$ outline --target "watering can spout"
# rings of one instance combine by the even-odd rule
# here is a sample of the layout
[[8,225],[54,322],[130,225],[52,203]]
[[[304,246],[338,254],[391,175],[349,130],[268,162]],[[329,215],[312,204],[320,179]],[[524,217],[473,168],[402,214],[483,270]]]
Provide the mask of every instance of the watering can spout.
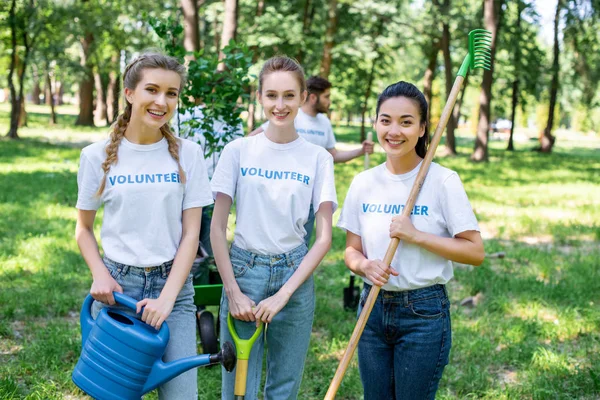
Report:
[[190,369],[197,367],[221,363],[227,371],[231,371],[235,367],[236,359],[235,351],[231,342],[226,342],[219,353],[210,355],[208,354],[188,357],[167,363],[160,360],[155,363],[145,384],[142,392],[147,393],[178,375]]

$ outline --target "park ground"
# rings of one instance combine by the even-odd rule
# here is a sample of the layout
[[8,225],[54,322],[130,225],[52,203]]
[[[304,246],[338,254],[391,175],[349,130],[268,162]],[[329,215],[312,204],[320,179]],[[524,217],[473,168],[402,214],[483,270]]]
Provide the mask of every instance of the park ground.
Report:
[[[462,131],[458,138],[458,157],[436,157],[437,162],[459,172],[483,231],[488,258],[481,267],[455,265],[455,279],[448,284],[452,305],[453,344],[450,364],[446,367],[438,394],[438,399],[600,399],[600,137],[560,131],[552,155],[530,151],[537,144],[535,140],[518,141],[514,152],[505,152],[506,141],[491,140],[489,164],[469,162],[474,137]],[[47,127],[48,109],[31,106],[29,127],[21,129],[22,141],[0,140],[0,399],[82,399],[87,397],[71,383],[70,375],[80,352],[79,309],[92,281],[74,240],[77,167],[81,145],[106,136],[106,128],[72,128],[74,117],[68,108],[61,110],[57,127]],[[350,279],[343,261],[344,233],[335,227],[332,248],[315,274],[317,297],[316,315],[300,399],[322,399],[354,328],[355,314],[342,308],[342,291]],[[198,371],[200,399],[220,398],[220,370],[214,367]],[[362,159],[336,166],[336,182],[340,207],[353,176],[363,169]],[[355,358],[338,392],[338,399],[361,399],[362,391]],[[337,131],[340,142],[358,142],[358,127],[340,127]],[[8,105],[0,105],[0,134],[8,131]],[[373,155],[371,165],[384,161],[381,153]]]

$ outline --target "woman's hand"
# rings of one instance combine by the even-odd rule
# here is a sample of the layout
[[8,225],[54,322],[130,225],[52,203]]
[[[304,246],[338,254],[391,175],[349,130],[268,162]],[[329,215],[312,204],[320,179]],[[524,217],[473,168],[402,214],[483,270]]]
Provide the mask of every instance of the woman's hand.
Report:
[[397,276],[400,274],[390,266],[386,266],[381,260],[371,260],[365,259],[361,264],[361,269],[365,277],[375,285],[380,287],[386,284],[391,274],[392,275]]
[[282,310],[289,301],[289,297],[285,294],[280,291],[276,293],[276,294],[261,301],[254,310],[254,315],[257,320],[260,320],[265,323],[271,323],[276,314]]
[[90,289],[90,293],[94,299],[108,305],[113,305],[116,303],[114,299],[113,292],[123,293],[123,289],[116,281],[108,272],[106,269],[106,273],[101,274],[99,277],[95,277],[93,281],[92,285]]
[[143,309],[141,320],[158,330],[170,314],[174,306],[174,301],[164,299],[160,297],[157,299],[149,299],[147,298],[142,300],[137,303],[136,313],[138,313]]
[[400,215],[392,218],[392,222],[390,226],[390,237],[394,239],[394,237],[406,242],[411,243],[415,242],[419,233],[408,216]]
[[228,296],[229,304],[229,311],[233,318],[246,322],[255,321],[255,317],[252,309],[256,306],[255,302],[245,295],[240,291],[236,295]]

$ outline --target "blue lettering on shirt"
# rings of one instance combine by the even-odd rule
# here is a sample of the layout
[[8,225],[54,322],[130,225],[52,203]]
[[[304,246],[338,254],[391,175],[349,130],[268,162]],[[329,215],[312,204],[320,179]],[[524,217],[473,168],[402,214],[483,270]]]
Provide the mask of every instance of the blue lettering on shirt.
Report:
[[[402,204],[384,204],[362,203],[362,213],[378,213],[391,214],[396,215],[401,214],[405,206]],[[415,205],[410,215],[416,215],[429,216],[428,211],[429,206],[421,205]]]
[[301,128],[297,128],[296,131],[300,134],[304,134],[320,136],[325,136],[325,132],[323,131],[316,130],[310,129],[306,130]]
[[181,182],[179,174],[174,172],[172,173],[141,174],[130,175],[132,174],[125,175],[121,175],[109,176],[108,180],[111,186],[126,184],[142,184],[163,183],[179,183]]
[[242,176],[255,176],[266,179],[273,180],[292,180],[300,182],[308,186],[310,181],[310,177],[304,174],[298,172],[292,171],[263,170],[262,168],[248,167],[241,167],[240,170]]

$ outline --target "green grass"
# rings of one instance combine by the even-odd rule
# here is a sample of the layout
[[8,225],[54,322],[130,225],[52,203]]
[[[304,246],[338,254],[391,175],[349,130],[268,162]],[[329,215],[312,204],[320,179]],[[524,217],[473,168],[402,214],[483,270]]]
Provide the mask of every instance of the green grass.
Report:
[[[547,155],[529,151],[536,143],[518,143],[516,153],[505,152],[503,142],[491,142],[490,163],[474,164],[468,161],[473,142],[467,137],[459,137],[459,157],[436,160],[460,174],[480,222],[487,253],[506,252],[506,258],[488,258],[481,267],[456,266],[454,280],[448,285],[452,303],[453,344],[450,364],[445,370],[437,398],[585,399],[600,398],[600,150],[600,139],[560,136],[554,153]],[[77,163],[80,151],[70,146],[49,144],[32,137],[45,137],[44,112],[40,108],[40,123],[24,130],[22,141],[0,140],[0,399],[76,399],[85,397],[69,380],[80,351],[78,311],[92,280],[74,240]],[[342,309],[342,291],[349,279],[343,263],[344,233],[334,228],[333,247],[316,273],[317,310],[300,399],[322,399],[346,346],[355,323],[355,314]],[[220,392],[220,370],[200,369],[198,375],[201,399],[217,399]],[[362,159],[336,166],[337,195],[342,203],[352,177],[362,169]],[[340,399],[363,398],[356,360],[351,365],[337,394]],[[107,128],[80,131],[68,126],[68,117],[62,129],[74,137],[101,132]],[[484,296],[474,309],[459,306],[461,299],[480,293]],[[0,106],[0,132],[7,132],[7,115]],[[372,164],[383,161],[383,154],[374,154]],[[53,137],[60,140],[61,132],[51,130]]]

